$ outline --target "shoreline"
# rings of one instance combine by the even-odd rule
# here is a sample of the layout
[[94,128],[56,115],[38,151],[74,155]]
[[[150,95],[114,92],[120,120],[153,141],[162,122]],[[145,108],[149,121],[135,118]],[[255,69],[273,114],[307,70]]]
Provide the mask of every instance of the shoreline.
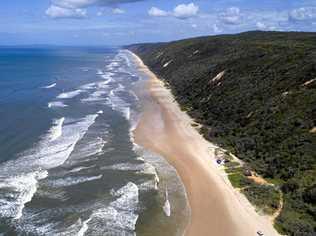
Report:
[[144,112],[134,132],[135,142],[140,145],[164,157],[177,171],[184,185],[186,190],[191,211],[191,215],[189,223],[186,228],[185,235],[189,236],[208,235],[224,236],[229,235],[243,236],[252,235],[257,235],[257,231],[261,231],[266,235],[278,235],[272,224],[267,216],[260,216],[256,213],[254,208],[243,195],[234,189],[225,175],[215,164],[215,158],[213,150],[215,150],[216,146],[205,140],[192,125],[194,122],[186,113],[182,111],[169,90],[164,85],[143,63],[141,59],[132,52],[139,70],[149,78],[147,82],[146,89],[149,94],[148,98],[144,103]]

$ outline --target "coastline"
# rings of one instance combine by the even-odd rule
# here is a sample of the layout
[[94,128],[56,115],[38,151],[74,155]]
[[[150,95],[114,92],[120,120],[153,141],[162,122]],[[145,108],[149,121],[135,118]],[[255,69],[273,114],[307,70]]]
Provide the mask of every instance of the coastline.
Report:
[[267,216],[259,216],[252,205],[247,201],[245,197],[233,188],[225,175],[223,171],[219,170],[215,163],[214,151],[216,146],[206,141],[192,126],[193,122],[189,116],[181,110],[171,93],[163,84],[143,63],[139,57],[133,54],[139,70],[149,78],[147,85],[148,98],[144,103],[144,112],[134,132],[135,142],[140,145],[164,157],[177,171],[184,185],[186,190],[191,211],[191,218],[189,224],[187,225],[185,235],[193,236],[202,235],[255,235],[258,230],[262,231],[266,235],[278,235],[271,222]]

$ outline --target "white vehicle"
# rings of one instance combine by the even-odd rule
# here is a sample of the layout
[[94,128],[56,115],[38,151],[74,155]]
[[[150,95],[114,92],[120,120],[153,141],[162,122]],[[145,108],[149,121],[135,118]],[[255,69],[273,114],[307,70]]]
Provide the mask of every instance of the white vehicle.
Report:
[[257,231],[257,235],[259,236],[263,236],[265,235],[261,232],[263,231]]

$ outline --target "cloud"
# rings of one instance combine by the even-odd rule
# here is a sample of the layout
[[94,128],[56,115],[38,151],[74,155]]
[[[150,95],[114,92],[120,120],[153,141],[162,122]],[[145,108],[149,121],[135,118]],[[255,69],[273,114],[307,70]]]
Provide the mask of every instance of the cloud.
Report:
[[148,13],[150,16],[159,17],[169,16],[173,16],[180,19],[185,19],[193,17],[198,15],[199,9],[199,7],[193,3],[189,3],[191,4],[180,4],[175,7],[172,12],[167,12],[169,11],[162,10],[156,7],[151,7],[153,8],[149,9]]
[[197,28],[198,27],[197,24],[191,24],[192,29],[193,28]]
[[289,14],[289,19],[293,21],[303,21],[312,20],[316,20],[316,7],[303,7],[296,9],[292,10]]
[[[145,0],[51,0],[51,4],[50,6],[46,11],[46,15],[50,16],[52,18],[84,18],[88,15],[87,14],[86,8],[93,6],[108,6],[113,8],[113,13],[116,14],[121,14],[125,12],[121,9],[117,7],[118,5],[126,3],[129,3],[143,1]],[[99,16],[103,15],[103,11],[100,11],[96,14]]]
[[99,1],[97,0],[52,0],[51,2],[53,6],[58,6],[58,7],[70,9],[83,8],[96,4]]
[[71,9],[63,8],[58,6],[52,5],[46,11],[46,15],[48,15],[50,17],[55,19],[60,18],[78,18],[76,19],[85,18],[87,15],[87,11],[84,9],[77,8],[75,9]]
[[267,27],[264,23],[260,22],[258,22],[257,21],[256,26],[259,30],[266,30],[267,28]]
[[168,14],[169,13],[156,7],[153,7],[149,9],[148,13],[150,16],[159,17],[167,16]]
[[271,26],[270,24],[270,26],[262,22],[258,22],[257,21],[256,26],[259,30],[265,31],[263,30],[275,30],[278,29],[274,26]]
[[240,10],[238,7],[231,7],[227,9],[226,10],[226,11],[220,14],[220,18],[223,23],[226,24],[237,25],[241,23],[241,18],[242,18]]
[[143,1],[145,0],[51,0],[52,5],[59,6],[65,8],[86,8],[90,6],[96,5],[107,6],[115,6],[126,3],[129,3]]
[[223,31],[216,25],[218,24],[213,24],[212,29],[213,27],[213,32],[216,33],[220,33]]
[[191,4],[181,4],[175,7],[173,11],[173,15],[178,18],[183,19],[184,19],[196,16],[197,15],[199,11],[199,7],[193,3],[189,3]]
[[112,13],[115,14],[123,14],[126,12],[122,9],[118,8],[114,8],[113,10],[112,8]]

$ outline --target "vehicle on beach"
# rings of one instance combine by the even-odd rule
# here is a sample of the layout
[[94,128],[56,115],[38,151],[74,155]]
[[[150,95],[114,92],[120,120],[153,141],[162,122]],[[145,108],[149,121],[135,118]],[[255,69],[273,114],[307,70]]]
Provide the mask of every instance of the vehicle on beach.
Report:
[[257,235],[260,236],[264,236],[263,232],[261,231],[257,231]]

